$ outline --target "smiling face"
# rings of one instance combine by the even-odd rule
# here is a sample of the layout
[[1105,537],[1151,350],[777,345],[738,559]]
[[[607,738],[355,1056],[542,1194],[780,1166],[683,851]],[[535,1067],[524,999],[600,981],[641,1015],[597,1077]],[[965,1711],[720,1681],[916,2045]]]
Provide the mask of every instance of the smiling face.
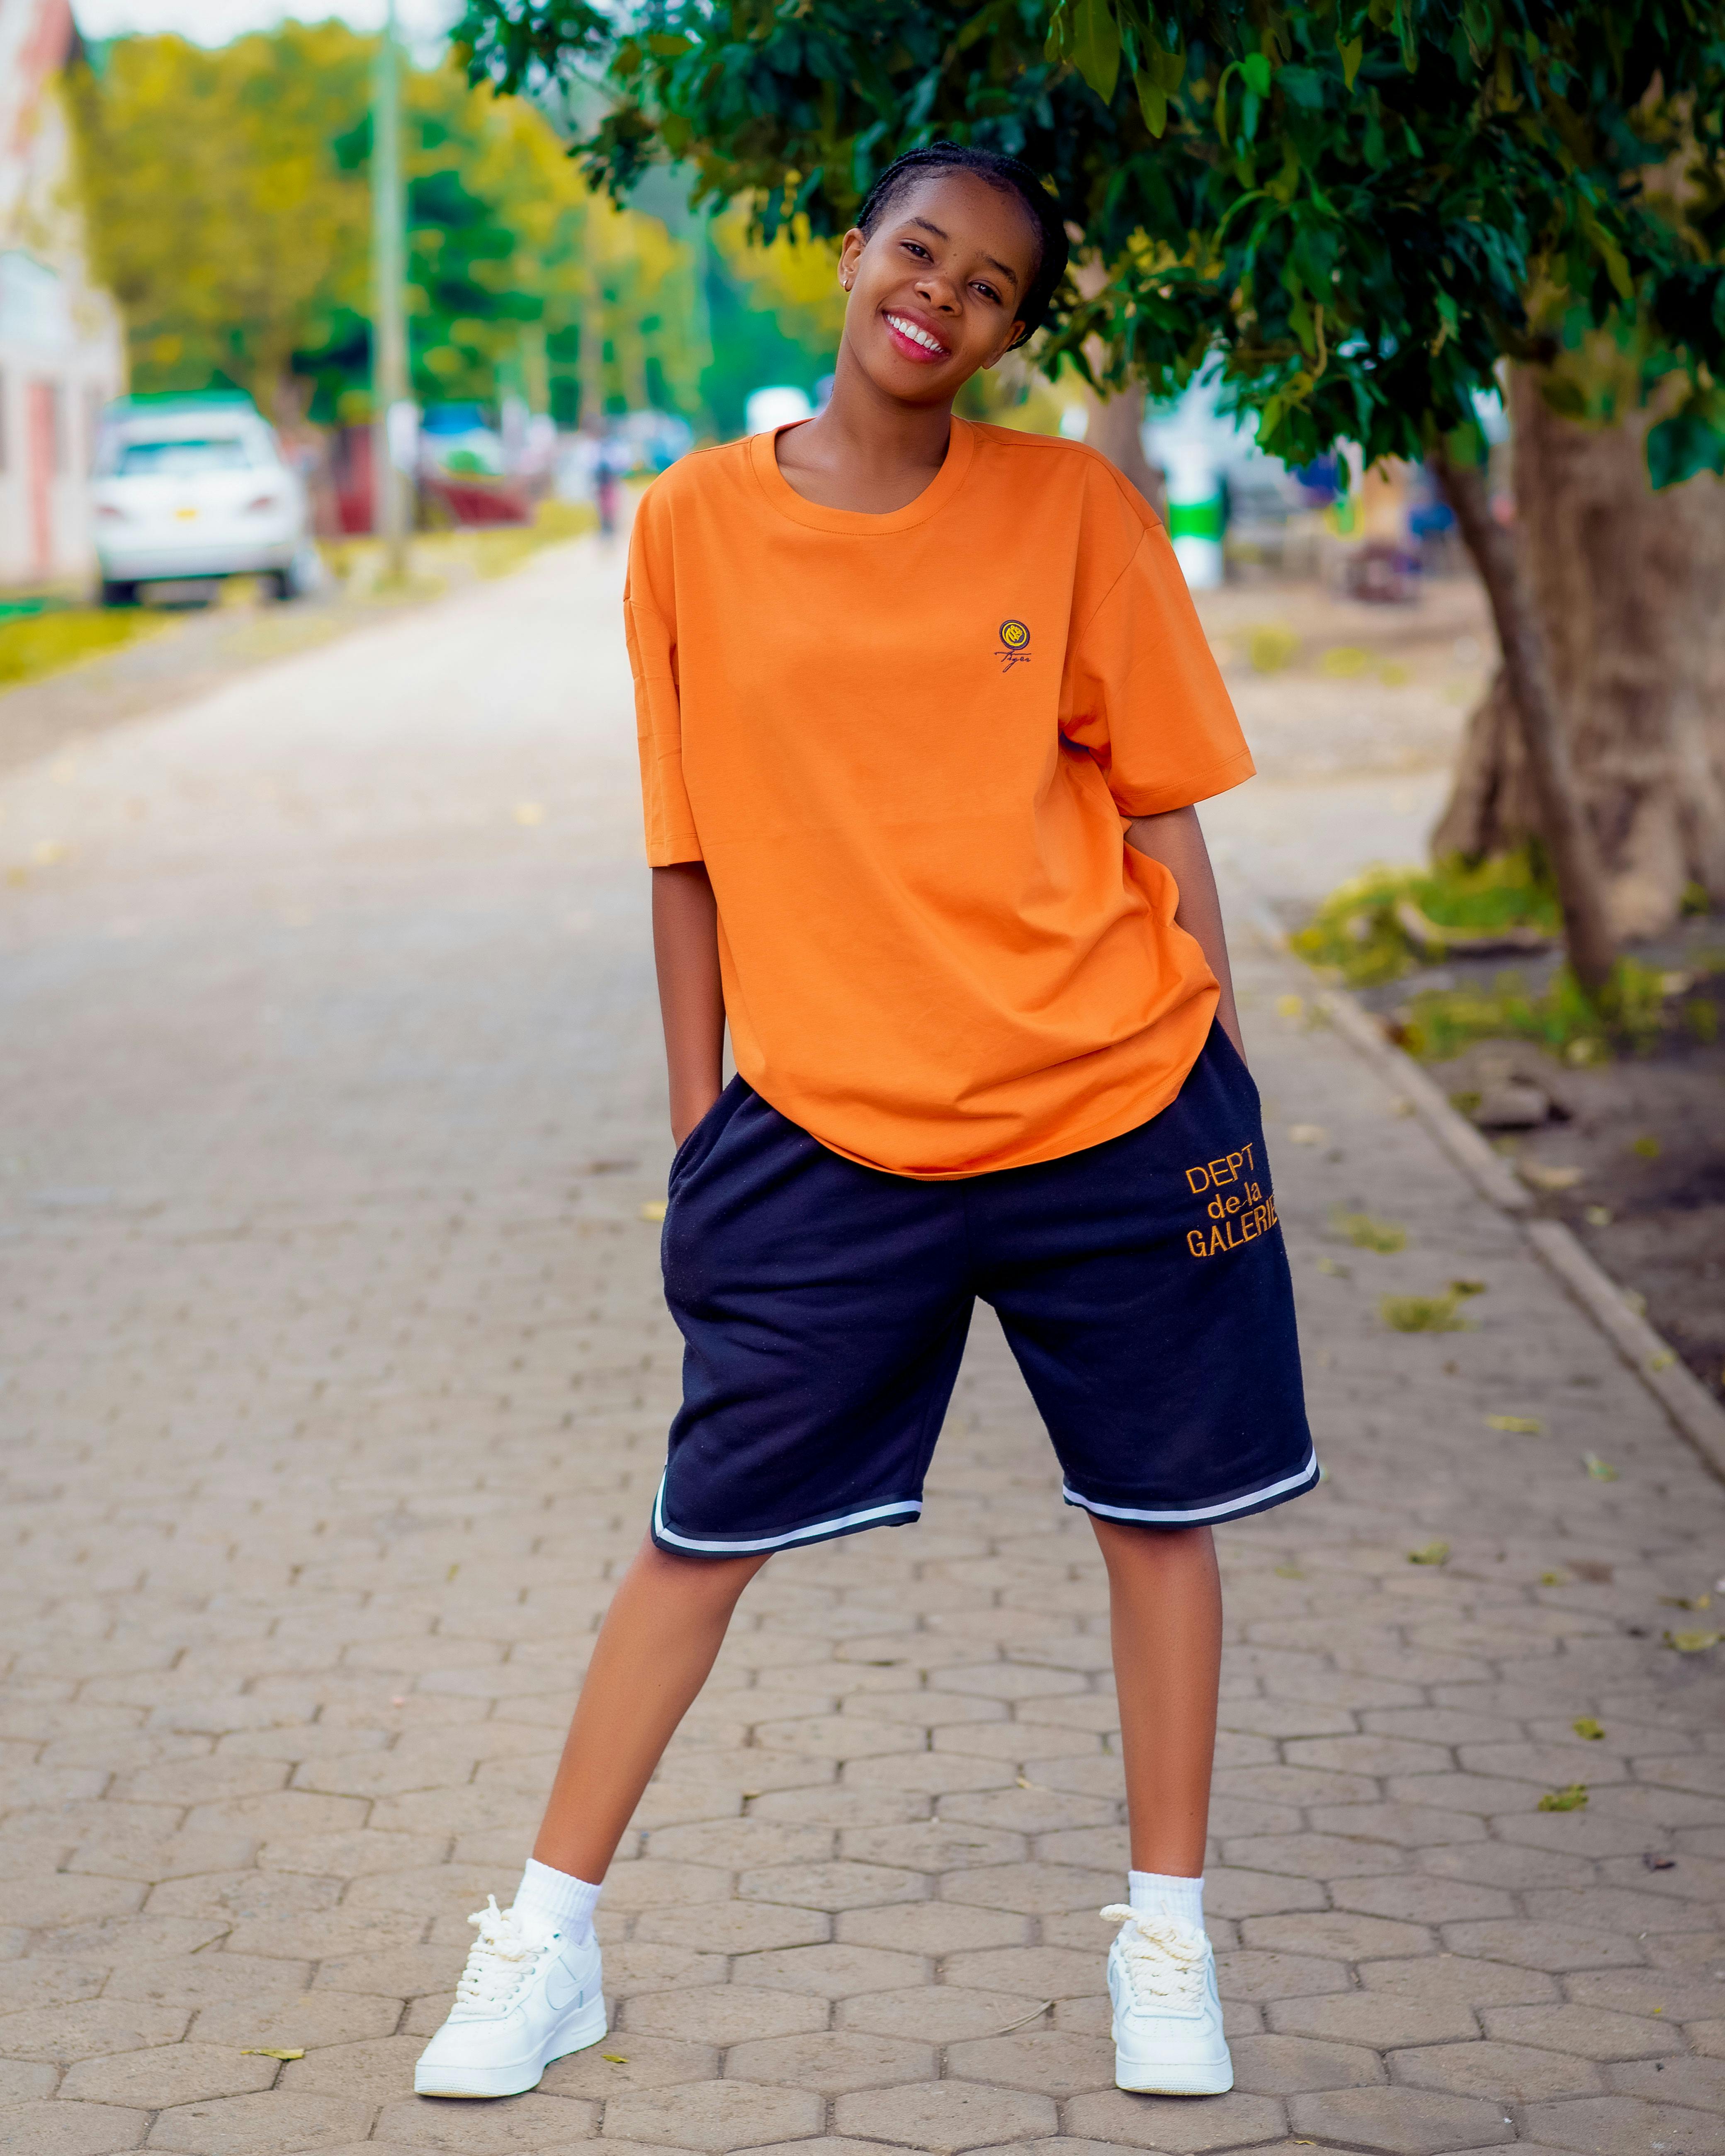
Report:
[[972,374],[998,362],[1019,331],[1021,305],[1035,272],[1040,237],[1029,215],[1014,196],[962,169],[922,178],[893,201],[869,235],[855,228],[845,236],[839,274],[851,292],[844,328],[845,347],[876,388],[896,400],[921,405],[947,403]]

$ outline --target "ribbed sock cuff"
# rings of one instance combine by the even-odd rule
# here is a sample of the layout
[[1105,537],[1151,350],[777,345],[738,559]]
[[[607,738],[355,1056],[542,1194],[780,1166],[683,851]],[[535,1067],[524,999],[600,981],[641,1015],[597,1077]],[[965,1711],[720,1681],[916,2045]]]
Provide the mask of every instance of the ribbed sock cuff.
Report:
[[1200,1932],[1204,1930],[1202,1876],[1195,1877],[1147,1873],[1134,1870],[1128,1872],[1129,1902],[1133,1911],[1147,1913],[1160,1910]]
[[513,1904],[516,1912],[529,1913],[547,1922],[579,1944],[591,1933],[593,1915],[602,1888],[529,1858]]

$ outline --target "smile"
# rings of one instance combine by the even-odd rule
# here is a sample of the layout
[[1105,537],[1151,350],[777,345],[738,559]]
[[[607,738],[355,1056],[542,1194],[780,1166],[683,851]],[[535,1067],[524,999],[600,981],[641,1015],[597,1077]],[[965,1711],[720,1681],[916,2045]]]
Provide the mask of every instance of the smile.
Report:
[[890,328],[900,336],[931,357],[942,358],[949,356],[947,348],[930,333],[906,318],[892,313],[886,313],[884,317]]

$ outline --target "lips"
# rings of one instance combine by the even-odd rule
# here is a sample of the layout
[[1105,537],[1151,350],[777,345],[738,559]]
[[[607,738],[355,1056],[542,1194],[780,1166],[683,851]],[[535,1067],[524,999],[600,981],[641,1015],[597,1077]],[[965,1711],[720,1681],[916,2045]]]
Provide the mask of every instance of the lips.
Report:
[[901,356],[916,363],[933,364],[941,362],[951,356],[950,348],[924,324],[909,314],[900,311],[882,311],[882,316],[893,346]]

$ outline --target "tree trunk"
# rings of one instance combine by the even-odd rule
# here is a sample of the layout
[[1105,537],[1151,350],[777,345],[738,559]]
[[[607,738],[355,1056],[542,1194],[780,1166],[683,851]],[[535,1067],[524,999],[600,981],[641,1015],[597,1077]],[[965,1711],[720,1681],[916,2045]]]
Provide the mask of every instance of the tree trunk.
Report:
[[1506,691],[1515,712],[1543,840],[1558,887],[1571,968],[1585,991],[1596,998],[1609,980],[1615,957],[1601,862],[1575,777],[1566,726],[1548,665],[1542,626],[1522,572],[1517,536],[1492,516],[1484,469],[1455,465],[1440,454],[1436,468],[1465,542],[1482,578],[1497,629]]
[[[1692,882],[1725,904],[1725,484],[1705,476],[1655,495],[1645,475],[1645,414],[1609,429],[1584,429],[1551,412],[1532,370],[1517,369],[1512,384],[1517,531],[1558,704],[1566,716],[1577,784],[1602,872],[1610,928],[1618,937],[1648,937],[1671,925]],[[1471,718],[1450,802],[1432,839],[1435,853],[1491,854],[1536,837],[1551,844],[1540,793],[1513,713],[1505,669]]]
[[1084,393],[1088,418],[1085,438],[1086,444],[1111,460],[1166,521],[1166,490],[1162,473],[1147,461],[1142,444],[1145,395],[1142,387],[1129,388],[1104,399],[1086,386]]

